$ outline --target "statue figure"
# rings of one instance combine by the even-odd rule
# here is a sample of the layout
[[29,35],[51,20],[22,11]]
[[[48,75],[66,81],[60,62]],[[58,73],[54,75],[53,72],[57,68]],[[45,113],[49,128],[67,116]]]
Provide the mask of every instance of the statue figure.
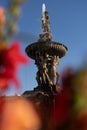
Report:
[[[58,83],[59,75],[56,69],[57,69],[57,66],[59,61],[59,57],[57,56],[47,56],[47,62],[48,74],[53,85],[57,84]],[[56,82],[56,83],[55,84],[55,82]]]
[[50,90],[55,92],[59,91],[59,82],[58,84],[59,75],[57,71],[57,66],[59,62],[59,56],[54,55],[54,56],[47,54],[48,53],[42,54],[41,52],[37,52],[36,54],[36,58],[35,63],[37,65],[38,69],[36,76],[37,84],[38,82],[38,87],[46,86],[50,87]]
[[38,69],[36,76],[36,80],[37,80],[39,86],[43,85],[44,84],[50,84],[48,85],[52,84],[52,82],[50,78],[49,78],[47,64],[46,60],[43,56],[39,55],[38,56],[36,59],[37,59],[35,63],[37,65]]
[[43,34],[41,35],[40,36],[41,41],[42,39],[45,40],[52,40],[51,32],[50,29],[50,25],[48,13],[46,10],[44,13],[44,16],[42,18],[42,26]]
[[59,75],[57,71],[57,66],[59,61],[59,57],[57,56],[53,56],[52,61],[51,67],[52,65],[51,71],[53,80],[53,84],[55,84],[55,79],[57,84],[59,77]]

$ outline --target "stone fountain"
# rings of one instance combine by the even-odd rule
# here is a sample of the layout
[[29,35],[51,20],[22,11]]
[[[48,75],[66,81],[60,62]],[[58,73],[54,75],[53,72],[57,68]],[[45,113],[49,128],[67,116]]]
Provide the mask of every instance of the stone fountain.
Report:
[[50,24],[48,12],[46,11],[46,7],[44,3],[42,6],[42,19],[41,17],[42,25],[42,34],[39,35],[39,37],[38,41],[27,46],[26,50],[25,50],[28,56],[33,59],[35,60],[35,65],[37,66],[38,70],[36,74],[36,79],[38,84],[36,88],[34,88],[35,93],[36,92],[40,91],[46,94],[56,94],[58,92],[59,88],[59,82],[58,84],[59,75],[57,71],[57,66],[59,63],[60,58],[62,58],[66,53],[68,49],[67,48],[64,44],[57,42],[54,41],[53,42],[51,33],[50,28]]
[[43,128],[45,130],[47,128],[47,124],[50,118],[50,115],[53,108],[54,110],[55,104],[55,98],[54,98],[58,93],[60,90],[60,86],[58,82],[59,78],[59,73],[57,71],[57,66],[59,63],[60,58],[62,58],[66,53],[68,49],[67,48],[64,44],[57,42],[53,41],[50,29],[50,25],[49,16],[45,6],[45,4],[43,4],[42,7],[42,19],[41,17],[42,25],[42,32],[39,36],[39,40],[33,43],[28,45],[25,50],[28,56],[34,60],[35,60],[35,65],[36,65],[38,70],[37,71],[36,75],[37,85],[34,89],[34,90],[31,91],[27,90],[21,95],[27,99],[34,101],[35,104],[38,104],[38,107],[42,109],[43,113],[44,113],[43,120],[42,122],[44,123]]

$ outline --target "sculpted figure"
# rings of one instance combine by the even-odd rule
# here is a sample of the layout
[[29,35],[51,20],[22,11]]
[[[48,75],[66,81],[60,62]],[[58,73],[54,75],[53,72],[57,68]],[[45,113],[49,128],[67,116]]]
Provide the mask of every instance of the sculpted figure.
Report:
[[52,82],[49,76],[48,71],[47,61],[47,57],[42,57],[44,56],[39,55],[37,58],[36,64],[38,68],[38,71],[36,75],[36,79],[38,83],[39,87],[41,84],[52,84]]

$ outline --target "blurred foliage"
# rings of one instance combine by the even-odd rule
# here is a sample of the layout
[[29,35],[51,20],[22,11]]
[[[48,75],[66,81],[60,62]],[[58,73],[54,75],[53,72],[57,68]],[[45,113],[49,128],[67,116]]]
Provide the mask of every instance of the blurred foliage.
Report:
[[55,111],[53,113],[53,118],[52,122],[54,122],[53,125],[54,126],[53,129],[58,130],[87,130],[87,69],[86,67],[84,68],[80,68],[82,69],[75,70],[72,68],[65,69],[62,74],[61,83],[62,81],[62,89],[60,93],[55,97]]
[[9,3],[9,5],[7,11],[4,7],[0,7],[0,94],[1,96],[4,90],[5,92],[7,88],[8,89],[10,81],[13,80],[13,81],[17,87],[18,85],[19,84],[15,75],[18,70],[17,67],[18,69],[18,64],[21,63],[25,64],[27,61],[26,56],[22,54],[22,52],[20,51],[21,46],[19,45],[20,43],[15,41],[12,46],[11,44],[10,46],[10,41],[12,37],[16,31],[17,25],[17,21],[20,15],[21,10],[20,12],[21,4],[26,0],[10,0]]
[[11,39],[14,34],[17,30],[18,29],[17,25],[17,21],[20,15],[21,11],[21,5],[26,1],[24,0],[10,0],[9,4],[8,9],[4,9],[3,7],[0,7],[0,41],[4,40],[7,41]]
[[[2,117],[3,113],[4,103],[5,101],[3,95],[6,90],[10,88],[10,83],[14,83],[17,88],[19,85],[19,81],[17,77],[16,78],[17,71],[18,73],[19,67],[18,69],[19,64],[26,64],[27,62],[26,56],[22,53],[20,43],[15,41],[15,42],[10,45],[10,41],[12,37],[16,31],[17,27],[17,21],[20,15],[20,8],[21,4],[25,1],[23,0],[11,0],[9,4],[9,6],[7,10],[3,7],[0,7],[0,126],[1,124],[1,120],[3,116]],[[0,128],[1,130],[1,126]]]

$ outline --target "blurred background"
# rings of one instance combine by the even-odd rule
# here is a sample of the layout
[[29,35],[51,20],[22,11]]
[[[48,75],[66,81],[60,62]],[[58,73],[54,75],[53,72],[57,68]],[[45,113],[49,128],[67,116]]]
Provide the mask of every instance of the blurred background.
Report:
[[[30,44],[38,40],[39,36],[39,35],[42,31],[41,24],[42,8],[42,4],[45,3],[46,5],[47,10],[49,13],[50,19],[50,23],[53,40],[54,41],[60,42],[64,44],[68,47],[68,51],[65,57],[61,59],[58,67],[58,71],[60,74],[61,76],[61,72],[66,68],[70,67],[76,69],[76,70],[86,65],[87,65],[87,61],[86,57],[87,53],[87,9],[87,1],[85,0],[65,0],[67,1],[61,0],[50,1],[48,0],[36,0],[38,1],[32,0],[25,0],[25,1],[21,8],[21,14],[18,20],[18,32],[14,35],[12,39],[13,41],[16,40],[21,41],[22,49],[22,50],[25,54],[25,48]],[[37,69],[32,59],[30,59],[30,63],[26,66],[21,67],[21,70],[19,74],[18,72],[18,78],[20,79],[21,83],[21,88],[18,90],[17,90],[13,87],[10,89],[11,90],[6,92],[6,95],[12,95],[16,93],[20,94],[26,90],[31,90],[35,87],[37,86],[36,80],[35,80]],[[10,0],[0,0],[0,6],[2,6],[7,9],[9,6],[9,4]]]

